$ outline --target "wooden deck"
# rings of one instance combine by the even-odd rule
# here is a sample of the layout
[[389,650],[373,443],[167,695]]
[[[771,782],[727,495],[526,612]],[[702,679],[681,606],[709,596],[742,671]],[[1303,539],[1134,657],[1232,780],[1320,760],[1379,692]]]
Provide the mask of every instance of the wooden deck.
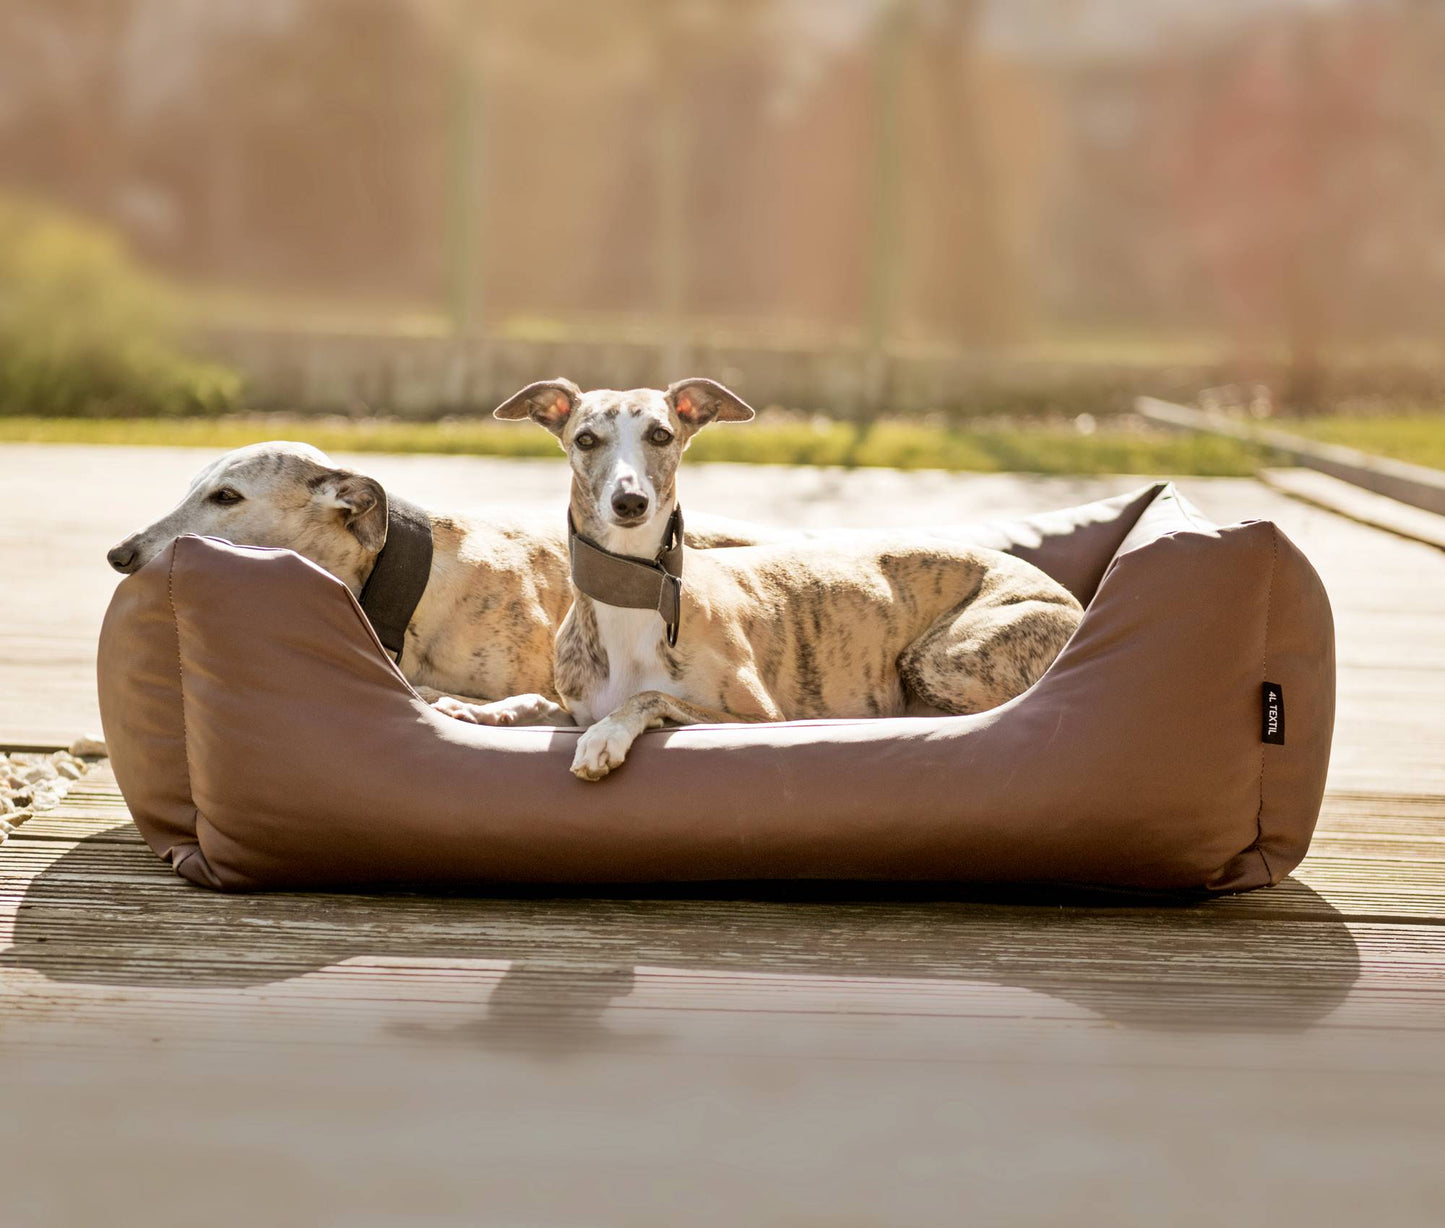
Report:
[[[0,851],[0,1194],[4,1225],[176,1224],[819,1225],[1440,1224],[1445,1199],[1445,555],[1289,501],[1251,482],[1185,483],[1216,519],[1270,515],[1315,559],[1336,604],[1341,708],[1326,810],[1310,857],[1282,887],[1188,907],[990,893],[950,897],[776,892],[755,898],[347,895],[218,896],[184,885],[141,844],[109,776],[94,772],[56,813],[30,821]],[[741,494],[780,519],[856,521],[903,488],[913,513],[954,519],[1074,502],[1138,483],[762,473],[699,469],[694,504],[724,510]],[[0,658],[6,737],[87,722],[73,660],[86,657],[80,617],[50,623],[15,620],[33,655],[19,667]],[[40,514],[30,526],[0,522],[0,550],[61,559],[41,583],[92,612],[110,585],[69,539],[44,552]],[[556,471],[397,462],[447,490],[507,480],[545,496]],[[104,545],[123,534],[112,509],[90,513],[82,533]],[[56,453],[46,461],[93,483],[89,458]],[[194,469],[195,459],[145,455],[154,472]],[[33,689],[38,676],[64,681],[49,703]]]

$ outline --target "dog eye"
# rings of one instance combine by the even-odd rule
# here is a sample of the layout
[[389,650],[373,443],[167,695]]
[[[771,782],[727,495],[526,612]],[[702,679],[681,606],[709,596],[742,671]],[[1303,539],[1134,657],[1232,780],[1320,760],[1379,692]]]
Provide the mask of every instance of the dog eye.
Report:
[[574,438],[574,444],[579,448],[583,450],[588,450],[594,447],[598,441],[596,436],[588,431],[584,431],[577,434]]
[[674,434],[665,428],[659,427],[650,432],[649,441],[653,444],[659,446],[664,446],[671,442]]
[[243,500],[244,496],[232,488],[221,488],[214,492],[209,497],[210,502],[222,505],[229,505],[237,503]]

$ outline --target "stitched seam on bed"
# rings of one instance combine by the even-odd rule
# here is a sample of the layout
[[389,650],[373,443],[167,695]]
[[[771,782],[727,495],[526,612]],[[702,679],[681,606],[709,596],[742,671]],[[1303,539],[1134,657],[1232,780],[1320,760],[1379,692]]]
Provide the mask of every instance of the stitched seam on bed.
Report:
[[193,833],[197,847],[199,847],[199,829],[200,813],[194,797],[189,752],[189,736],[186,718],[186,692],[180,642],[179,620],[174,599],[173,580],[178,545],[173,543],[167,577],[167,595],[175,632],[178,686],[179,693],[183,755],[186,771],[186,789],[193,813]]
[[[1267,594],[1262,656],[1261,683],[1267,679],[1273,596],[1276,576],[1279,538],[1279,528],[1271,523],[1272,537],[1271,569]],[[1272,883],[1276,881],[1274,873],[1262,848],[1263,832],[1263,814],[1265,803],[1265,791],[1266,745],[1261,739],[1260,746],[1259,792],[1260,798],[1256,821],[1256,840],[1254,848],[1264,864],[1268,882]]]

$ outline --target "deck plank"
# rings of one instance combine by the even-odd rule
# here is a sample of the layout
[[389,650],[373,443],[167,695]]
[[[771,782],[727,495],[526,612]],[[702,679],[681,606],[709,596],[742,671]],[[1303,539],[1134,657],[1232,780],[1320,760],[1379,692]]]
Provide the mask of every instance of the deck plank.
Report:
[[[1213,901],[1197,907],[1262,917],[1366,920],[1387,916],[1445,925],[1445,798],[1426,795],[1327,792],[1310,855],[1288,880],[1276,888]],[[33,867],[50,866],[48,880],[168,885],[172,875],[152,856],[130,820],[112,774],[103,766],[78,783],[57,810],[35,817],[20,828],[3,854],[7,881],[18,881]],[[981,904],[990,894],[958,889],[922,887],[911,891],[917,897],[948,895]],[[56,847],[73,849],[79,841],[85,841],[85,865],[68,870]],[[1099,912],[1112,905],[1104,896],[1091,904]],[[886,899],[889,888],[861,888]],[[786,884],[765,890],[787,894]],[[607,894],[626,895],[628,888],[617,888]],[[689,888],[679,887],[671,894],[686,894]],[[1121,906],[1137,911],[1142,904]]]

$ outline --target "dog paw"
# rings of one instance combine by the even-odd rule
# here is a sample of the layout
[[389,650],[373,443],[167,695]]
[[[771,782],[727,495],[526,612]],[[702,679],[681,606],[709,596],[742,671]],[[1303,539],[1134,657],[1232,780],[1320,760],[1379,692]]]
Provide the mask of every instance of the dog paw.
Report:
[[449,697],[443,697],[430,705],[437,711],[452,718],[470,723],[486,725],[508,725],[515,723],[512,714],[505,706],[505,701],[487,704],[475,704]]
[[513,725],[528,725],[555,718],[561,711],[558,705],[539,694],[525,694],[484,705],[481,710],[488,715],[486,723]]
[[476,706],[449,696],[444,696],[433,701],[431,705],[433,709],[451,718],[472,723],[479,723],[475,717]]
[[493,726],[508,726],[525,723],[533,716],[530,705],[510,700],[496,701],[484,704],[474,704],[448,697],[433,702],[433,708],[448,716],[471,723]]
[[581,779],[595,781],[603,778],[622,764],[633,739],[624,726],[609,720],[604,720],[588,728],[580,738],[570,771]]
[[541,695],[530,694],[484,703],[472,703],[447,696],[433,702],[432,707],[445,715],[471,723],[493,726],[516,726],[533,724],[545,719],[555,719],[559,714],[565,718],[565,711]]

